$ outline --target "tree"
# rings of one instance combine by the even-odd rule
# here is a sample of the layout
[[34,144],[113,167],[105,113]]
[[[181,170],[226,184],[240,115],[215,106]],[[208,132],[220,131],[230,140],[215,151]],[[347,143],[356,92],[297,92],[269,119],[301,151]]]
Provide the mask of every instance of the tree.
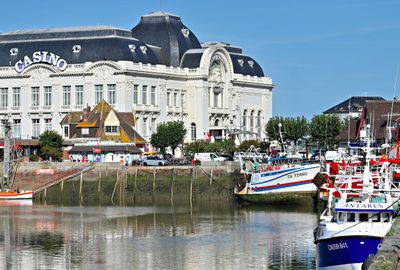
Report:
[[236,151],[236,147],[234,141],[232,140],[226,140],[216,141],[212,143],[206,140],[199,140],[189,143],[185,143],[183,151],[185,156],[192,159],[195,153],[210,152],[224,153],[231,154],[235,151]]
[[183,143],[186,132],[183,122],[177,121],[169,122],[162,123],[158,126],[156,131],[151,137],[150,143],[154,146],[160,149],[161,153],[164,155],[167,147],[171,147],[173,155],[175,154],[175,150],[179,145]]
[[280,140],[279,127],[279,123],[282,125],[281,130],[283,134],[284,141],[294,141],[295,143],[300,139],[304,138],[308,132],[308,124],[306,118],[303,116],[293,118],[295,117],[274,117],[269,120],[266,127],[266,131],[270,140]]
[[62,156],[62,148],[63,140],[62,136],[55,131],[50,131],[48,130],[44,132],[39,136],[40,154],[41,157],[47,160],[51,157],[52,159],[57,161],[61,160]]
[[246,151],[251,147],[249,146],[254,146],[256,148],[260,148],[260,142],[256,140],[246,140],[244,141],[240,144],[238,148],[242,151]]
[[342,121],[335,115],[315,115],[312,119],[309,126],[311,138],[312,141],[318,143],[321,148],[328,149],[332,149],[336,142],[336,137],[341,131],[343,127]]

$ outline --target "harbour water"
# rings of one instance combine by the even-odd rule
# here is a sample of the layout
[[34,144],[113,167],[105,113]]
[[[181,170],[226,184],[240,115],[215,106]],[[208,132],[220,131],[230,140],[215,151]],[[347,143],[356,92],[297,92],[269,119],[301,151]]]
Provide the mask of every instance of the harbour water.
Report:
[[0,209],[0,269],[227,269],[315,269],[315,247],[313,243],[313,230],[318,222],[318,214],[310,207],[242,206],[234,202],[221,204],[216,202],[205,204],[162,206],[94,206],[34,204],[20,204],[1,202]]

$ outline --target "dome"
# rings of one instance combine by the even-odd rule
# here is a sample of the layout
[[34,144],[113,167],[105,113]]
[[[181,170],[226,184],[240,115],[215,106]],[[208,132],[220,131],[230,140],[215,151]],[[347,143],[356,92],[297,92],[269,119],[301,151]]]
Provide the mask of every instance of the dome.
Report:
[[58,55],[65,60],[69,64],[74,64],[107,60],[116,61],[128,61],[154,64],[158,64],[157,53],[158,48],[151,47],[140,41],[134,38],[130,37],[130,31],[107,27],[85,27],[83,28],[59,29],[51,29],[24,31],[18,31],[0,35],[0,52],[0,66],[13,66],[18,61],[24,59],[25,56],[32,57],[33,53],[39,51],[46,51]]
[[156,46],[161,48],[162,58],[160,60],[161,64],[179,67],[181,59],[186,51],[197,48],[201,48],[200,43],[194,33],[187,28],[181,21],[180,17],[175,15],[163,12],[155,12],[142,16],[140,22],[131,30],[132,36],[148,44]]

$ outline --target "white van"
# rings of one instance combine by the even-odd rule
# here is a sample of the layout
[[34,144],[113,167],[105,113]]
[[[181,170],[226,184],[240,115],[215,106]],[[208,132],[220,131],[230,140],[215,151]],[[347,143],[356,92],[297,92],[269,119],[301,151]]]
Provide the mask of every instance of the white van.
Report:
[[224,161],[227,160],[223,157],[216,155],[218,154],[212,153],[195,153],[194,158],[195,161],[199,163],[199,162],[210,161]]

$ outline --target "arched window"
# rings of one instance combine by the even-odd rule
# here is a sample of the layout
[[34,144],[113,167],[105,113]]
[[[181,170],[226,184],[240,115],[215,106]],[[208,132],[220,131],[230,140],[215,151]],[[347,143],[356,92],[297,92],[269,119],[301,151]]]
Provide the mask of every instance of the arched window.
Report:
[[250,130],[254,130],[254,111],[251,111],[250,114]]
[[246,129],[247,123],[247,110],[244,110],[243,112],[242,123],[243,129]]
[[214,126],[218,127],[219,125],[219,120],[217,119],[216,121],[215,119]]
[[194,141],[196,140],[196,125],[195,123],[191,123],[191,140]]

